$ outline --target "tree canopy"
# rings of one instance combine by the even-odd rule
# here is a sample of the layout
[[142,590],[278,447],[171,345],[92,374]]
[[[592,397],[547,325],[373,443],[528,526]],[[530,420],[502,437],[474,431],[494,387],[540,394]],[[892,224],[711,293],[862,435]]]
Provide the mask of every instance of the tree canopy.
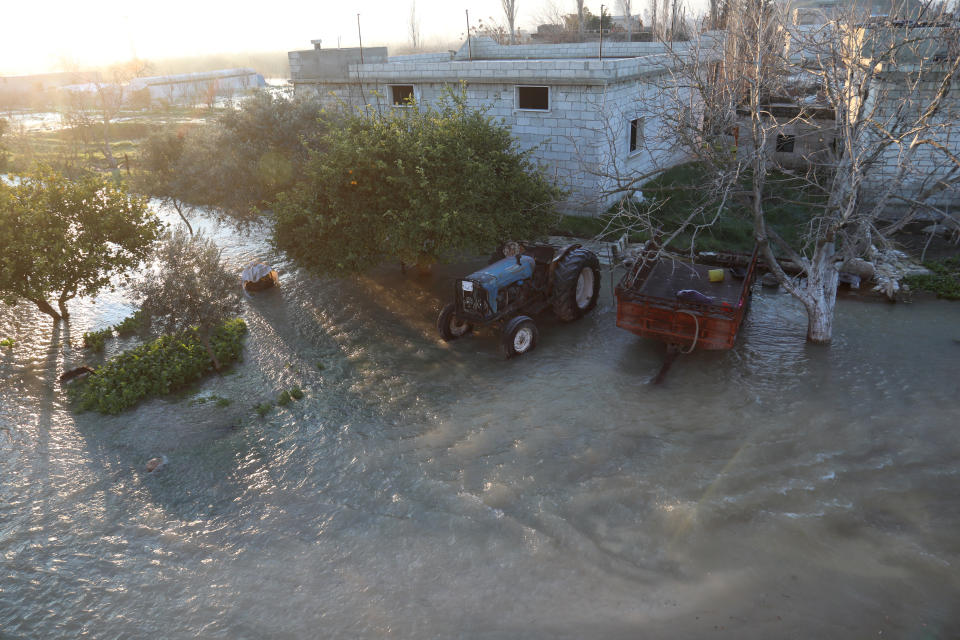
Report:
[[[70,180],[46,167],[40,167],[18,178],[13,186],[0,182],[0,301],[10,305],[24,299],[33,302],[40,310],[58,320],[68,316],[66,302],[79,295],[93,295],[112,284],[114,277],[138,266],[147,255],[162,229],[162,223],[147,207],[146,199],[130,196],[122,187],[107,179],[93,175]],[[47,301],[52,298],[57,300],[59,313]]]
[[530,237],[543,232],[553,220],[551,207],[561,193],[533,164],[527,152],[517,150],[509,130],[481,111],[467,109],[464,93],[450,90],[439,103],[391,109],[387,115],[369,116],[359,113],[347,116],[335,127],[329,127],[320,141],[323,152],[312,151],[302,179],[294,188],[280,195],[276,204],[275,242],[309,269],[334,273],[357,272],[393,257],[409,264],[430,264],[454,255],[486,250],[501,240]]
[[156,133],[145,141],[141,153],[145,173],[138,178],[137,189],[173,204],[183,217],[188,206],[207,206],[238,221],[248,221],[271,202],[281,190],[289,188],[298,178],[308,157],[307,150],[319,134],[322,124],[318,119],[319,103],[306,99],[289,99],[262,93],[244,101],[239,108],[225,111],[213,124],[195,128],[169,128]]

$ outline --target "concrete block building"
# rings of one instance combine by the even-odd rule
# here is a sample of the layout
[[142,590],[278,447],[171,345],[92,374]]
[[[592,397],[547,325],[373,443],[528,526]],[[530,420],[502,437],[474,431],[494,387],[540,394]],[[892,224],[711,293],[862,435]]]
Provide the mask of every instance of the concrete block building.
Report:
[[289,52],[291,76],[297,95],[316,95],[328,107],[360,108],[376,110],[413,108],[410,99],[422,104],[439,100],[446,87],[464,85],[469,104],[508,125],[522,149],[531,149],[548,174],[570,193],[562,208],[565,212],[596,216],[624,194],[612,193],[615,174],[633,173],[642,174],[683,161],[656,108],[657,97],[672,80],[671,72],[682,60],[686,44],[674,43],[670,52],[662,42],[605,42],[601,51],[599,43],[500,45],[489,38],[473,38],[454,53],[389,56],[386,48],[323,49],[317,40],[313,49]]
[[202,100],[217,96],[235,96],[265,86],[264,77],[249,67],[217,70],[161,76],[137,78],[129,83],[128,90],[132,93],[140,91],[148,93],[151,102],[174,104]]

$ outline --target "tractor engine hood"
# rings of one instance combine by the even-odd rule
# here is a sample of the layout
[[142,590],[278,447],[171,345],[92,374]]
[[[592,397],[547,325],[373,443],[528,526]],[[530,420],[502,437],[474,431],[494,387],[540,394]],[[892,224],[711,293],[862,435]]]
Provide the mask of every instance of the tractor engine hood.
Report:
[[519,260],[515,257],[505,258],[471,274],[463,279],[477,283],[486,290],[491,309],[494,313],[498,313],[497,304],[497,292],[502,288],[527,279],[533,275],[535,266],[535,259],[526,255],[520,255]]

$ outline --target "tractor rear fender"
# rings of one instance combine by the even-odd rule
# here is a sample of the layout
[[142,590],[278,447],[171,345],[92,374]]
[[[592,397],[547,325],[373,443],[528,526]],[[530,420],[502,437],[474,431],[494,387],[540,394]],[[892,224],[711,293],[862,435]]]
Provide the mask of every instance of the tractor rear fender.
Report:
[[581,243],[573,243],[563,247],[561,250],[556,253],[549,267],[549,274],[547,291],[549,296],[552,294],[554,279],[554,273],[556,268],[565,258],[570,252],[581,247]]

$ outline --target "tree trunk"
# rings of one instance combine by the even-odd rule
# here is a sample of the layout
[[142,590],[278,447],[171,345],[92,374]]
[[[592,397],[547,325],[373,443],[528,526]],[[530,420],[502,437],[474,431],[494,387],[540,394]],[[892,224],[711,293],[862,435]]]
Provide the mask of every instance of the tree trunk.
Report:
[[819,344],[829,344],[832,339],[832,335],[833,313],[832,309],[827,309],[822,300],[819,300],[806,306],[808,318],[808,323],[807,340],[812,343]]
[[110,122],[108,118],[104,117],[103,130],[103,145],[104,155],[109,167],[116,177],[119,168],[116,160],[112,153],[110,138]]
[[198,331],[200,339],[208,354],[214,366],[215,370],[219,373],[221,369],[221,366],[213,350],[209,340],[209,337],[206,332]]
[[803,301],[808,315],[808,325],[807,338],[810,343],[827,344],[831,342],[834,313],[839,273],[834,261],[835,247],[833,241],[823,241],[817,248],[810,266],[806,286],[806,297]]
[[30,300],[34,302],[40,311],[51,316],[55,321],[59,321],[63,319],[63,318],[47,301],[43,300]]
[[58,306],[60,310],[60,314],[64,320],[65,319],[69,318],[69,314],[66,307],[66,301],[70,299],[70,297],[61,297],[58,301]]
[[175,198],[171,198],[170,201],[186,226],[191,236],[193,236],[194,232],[192,226],[185,215],[182,210],[183,205],[180,201]]

